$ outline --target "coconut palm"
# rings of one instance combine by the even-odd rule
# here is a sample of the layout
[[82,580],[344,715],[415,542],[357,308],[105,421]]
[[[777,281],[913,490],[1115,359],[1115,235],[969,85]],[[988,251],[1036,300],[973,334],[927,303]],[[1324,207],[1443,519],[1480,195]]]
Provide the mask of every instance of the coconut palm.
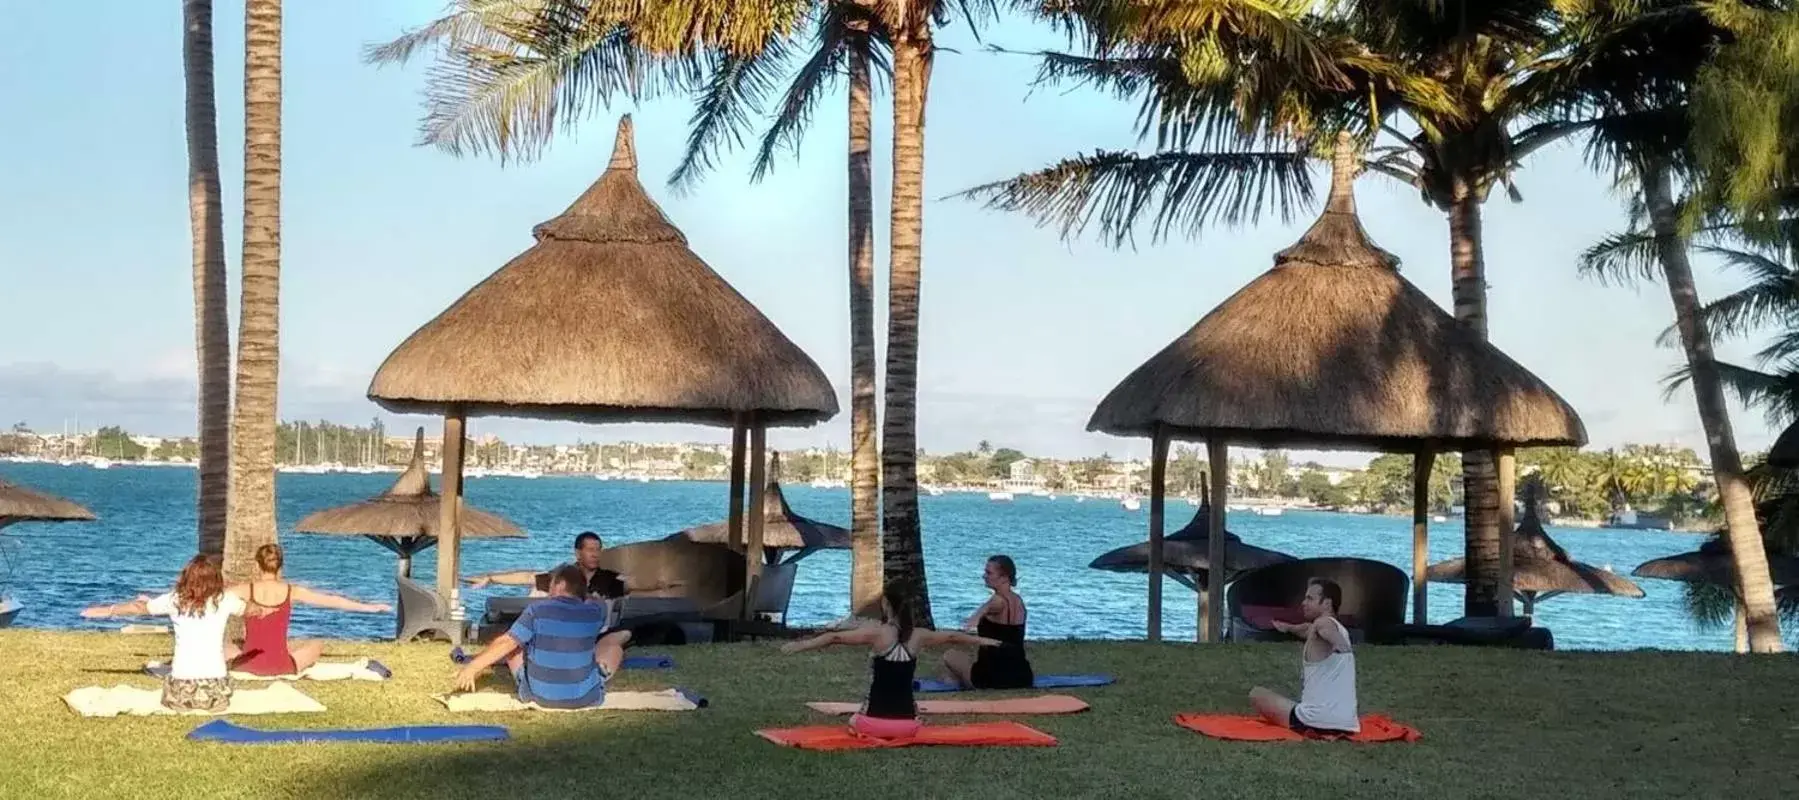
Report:
[[1691,103],[1701,70],[1716,52],[1732,47],[1735,35],[1713,17],[1713,6],[1745,7],[1785,5],[1777,3],[1704,3],[1693,0],[1636,0],[1596,4],[1599,9],[1570,25],[1562,79],[1579,87],[1577,104],[1597,123],[1588,127],[1590,161],[1638,192],[1651,253],[1598,247],[1586,254],[1581,267],[1588,272],[1613,279],[1660,277],[1667,283],[1702,425],[1705,431],[1736,570],[1736,593],[1743,601],[1752,651],[1775,652],[1782,648],[1771,582],[1750,486],[1737,449],[1710,331],[1699,300],[1690,261],[1688,219],[1696,213],[1694,198],[1679,196],[1696,162],[1688,146],[1692,130]]
[[230,441],[231,359],[221,184],[219,161],[212,29],[214,4],[209,0],[183,0],[184,30],[183,49],[186,129],[189,169],[189,197],[193,263],[200,441],[197,476],[198,552],[222,556],[226,539]]
[[[848,117],[851,434],[852,607],[858,614],[878,613],[883,574],[878,504],[881,465],[876,443],[872,143],[873,78],[888,69],[882,32],[869,4],[842,2],[687,3],[679,7],[612,5],[610,16],[594,13],[602,4],[567,0],[462,0],[449,15],[370,52],[375,62],[402,62],[428,48],[437,48],[438,62],[430,88],[424,140],[452,151],[492,150],[503,158],[532,157],[545,148],[557,129],[580,121],[589,102],[609,103],[616,94],[640,98],[678,89],[696,94],[696,109],[686,151],[669,182],[688,188],[713,166],[716,153],[736,143],[782,76],[793,75],[759,146],[752,174],[757,180],[769,173],[784,148],[797,146],[818,103],[833,90],[837,76],[847,74]],[[794,68],[795,55],[807,51],[805,60]],[[810,28],[811,42],[800,38]]]
[[245,170],[240,306],[228,534],[223,547],[226,578],[242,580],[254,574],[254,550],[277,539],[274,496],[279,350],[279,331],[282,0],[247,0],[245,14]]
[[[1307,3],[1127,3],[1120,0],[1066,0],[1056,14],[1080,35],[1088,54],[1044,53],[1043,79],[1090,84],[1142,100],[1141,133],[1154,136],[1155,154],[1101,152],[969,191],[995,208],[1024,211],[1073,235],[1097,220],[1105,237],[1122,244],[1146,221],[1156,236],[1255,219],[1270,209],[1284,218],[1311,199],[1311,185],[1302,159],[1309,143],[1346,126],[1375,139],[1366,168],[1409,185],[1448,218],[1455,317],[1485,338],[1485,268],[1481,242],[1481,207],[1495,186],[1518,198],[1510,177],[1526,156],[1579,130],[1542,112],[1556,106],[1536,68],[1555,43],[1556,3],[1550,0],[1347,0]],[[1509,594],[1499,586],[1501,536],[1497,475],[1490,454],[1471,451],[1463,461],[1466,504],[1467,614],[1492,616]]]

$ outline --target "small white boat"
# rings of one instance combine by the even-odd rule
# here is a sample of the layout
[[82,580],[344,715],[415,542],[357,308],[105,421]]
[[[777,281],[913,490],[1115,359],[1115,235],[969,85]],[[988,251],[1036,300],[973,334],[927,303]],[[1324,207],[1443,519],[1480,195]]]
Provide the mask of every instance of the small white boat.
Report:
[[1437,523],[1444,523],[1448,521],[1447,517],[1443,515],[1434,515],[1431,517],[1431,521]]
[[944,491],[940,488],[935,486],[927,486],[926,490],[930,496],[942,496]]
[[1140,510],[1141,506],[1139,499],[1133,496],[1124,498],[1121,502],[1121,507],[1125,510],[1134,512]]
[[1188,496],[1186,499],[1187,504],[1192,507],[1199,507],[1201,504],[1200,500],[1195,496]]
[[1282,507],[1274,506],[1263,506],[1255,508],[1255,514],[1262,516],[1279,516],[1283,514],[1284,510]]
[[23,607],[10,595],[0,594],[0,628],[5,628],[11,626]]
[[1010,502],[1014,500],[1014,496],[1012,492],[998,491],[988,493],[988,500],[996,502]]

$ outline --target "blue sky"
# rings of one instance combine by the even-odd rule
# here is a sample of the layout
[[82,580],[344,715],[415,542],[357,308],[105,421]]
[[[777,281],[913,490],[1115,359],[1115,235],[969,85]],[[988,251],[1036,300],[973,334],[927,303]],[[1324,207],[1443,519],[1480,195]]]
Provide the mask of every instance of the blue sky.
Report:
[[[534,164],[510,165],[415,146],[423,70],[365,66],[361,49],[435,16],[441,0],[310,0],[286,4],[285,45],[282,416],[366,420],[378,412],[362,395],[375,366],[404,336],[531,243],[530,226],[556,214],[605,167],[618,113],[633,112],[644,182],[704,258],[817,360],[840,387],[848,382],[842,102],[823,107],[803,151],[760,185],[748,182],[747,155],[732,157],[698,190],[679,197],[661,183],[676,161],[690,111],[681,99],[601,110]],[[0,325],[0,417],[54,431],[65,423],[118,423],[147,433],[191,433],[194,373],[179,3],[103,0],[97,3],[11,3],[6,15],[15,34],[0,52],[0,91],[10,119],[0,135],[0,283],[8,300]],[[1209,232],[1202,238],[1116,251],[1091,240],[1070,243],[1024,219],[937,197],[1083,151],[1132,146],[1134,107],[1096,94],[1029,87],[1034,65],[1024,58],[986,53],[956,30],[936,70],[929,113],[920,436],[928,451],[971,448],[978,439],[1054,455],[1145,453],[1144,443],[1083,433],[1092,406],[1126,373],[1263,270],[1309,219]],[[1539,154],[1518,179],[1526,202],[1487,204],[1486,235],[1492,340],[1559,390],[1581,412],[1596,446],[1655,440],[1704,447],[1689,393],[1664,400],[1659,381],[1681,358],[1653,341],[1672,316],[1664,287],[1612,288],[1575,276],[1580,249],[1623,223],[1622,200],[1568,148]],[[1371,175],[1358,188],[1365,223],[1381,246],[1402,256],[1405,275],[1442,304],[1449,302],[1446,221],[1408,189]],[[219,0],[215,25],[228,255],[235,276],[241,193],[241,2]],[[478,420],[474,429],[529,440],[720,439],[718,431]],[[774,446],[847,442],[847,414],[814,430],[771,433]],[[1020,48],[1054,43],[1045,34],[1015,22],[989,34],[989,41]],[[1772,436],[1759,413],[1738,411],[1734,421],[1745,448],[1764,448]],[[885,166],[877,166],[878,251],[885,252]],[[1702,262],[1701,291],[1712,297],[1734,279]],[[1744,359],[1751,345],[1727,344],[1724,355]],[[71,49],[63,32],[79,29],[84,45]],[[877,154],[888,148],[885,124],[877,125]]]

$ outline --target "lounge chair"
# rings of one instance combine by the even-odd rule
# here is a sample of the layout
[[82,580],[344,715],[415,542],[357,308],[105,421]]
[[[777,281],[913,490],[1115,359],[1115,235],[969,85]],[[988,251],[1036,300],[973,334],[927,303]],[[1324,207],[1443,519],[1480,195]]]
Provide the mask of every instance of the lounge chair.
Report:
[[764,567],[758,586],[756,597],[752,607],[752,614],[758,618],[784,624],[793,593],[798,565],[794,562],[788,562]]
[[462,623],[451,619],[447,603],[434,591],[406,577],[396,577],[398,591],[396,640],[404,643],[426,634],[458,644],[462,643],[465,631]]
[[1273,629],[1273,620],[1300,621],[1299,610],[1309,580],[1314,577],[1335,580],[1343,590],[1343,603],[1336,613],[1355,642],[1378,637],[1383,631],[1404,622],[1410,583],[1404,572],[1391,564],[1362,558],[1310,558],[1267,566],[1241,574],[1226,590],[1227,640],[1234,641],[1283,641],[1291,638]]

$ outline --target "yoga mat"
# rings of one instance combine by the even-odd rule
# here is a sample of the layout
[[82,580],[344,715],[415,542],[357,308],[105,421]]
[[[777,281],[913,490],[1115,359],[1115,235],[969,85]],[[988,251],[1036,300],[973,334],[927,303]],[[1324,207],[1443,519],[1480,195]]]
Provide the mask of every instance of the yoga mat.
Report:
[[[1115,680],[1111,675],[1092,674],[1088,675],[1036,675],[1032,689],[1051,689],[1093,687],[1109,685]],[[923,693],[939,693],[969,691],[955,684],[935,679],[922,679],[914,682],[915,691]]]
[[510,694],[490,691],[432,695],[451,712],[501,712],[538,710],[569,713],[591,711],[691,711],[708,706],[707,699],[682,689],[669,689],[658,691],[608,691],[602,705],[577,709],[548,708],[525,702]]
[[[668,655],[640,655],[636,656],[626,656],[621,663],[621,669],[671,669],[675,666],[673,657]],[[461,647],[454,647],[450,652],[450,659],[457,664],[465,664],[472,660],[473,656],[468,655]]]
[[776,744],[810,750],[827,751],[893,748],[915,746],[1056,746],[1057,740],[1048,734],[1017,722],[1000,721],[949,725],[924,725],[916,736],[903,739],[882,739],[860,736],[844,725],[757,730],[756,734]]
[[242,727],[220,718],[203,724],[186,734],[189,740],[245,744],[269,744],[323,742],[363,742],[397,744],[504,740],[509,738],[508,729],[502,726],[484,725],[425,725],[367,729],[314,729],[260,730]]
[[[147,689],[122,685],[107,688],[93,686],[76,689],[63,697],[66,704],[83,717],[110,717],[122,715],[142,716],[151,715],[218,715],[212,712],[198,711],[176,712],[161,705],[161,689]],[[326,707],[287,683],[276,682],[264,687],[235,690],[225,714],[233,715],[324,712]]]
[[[990,700],[927,700],[916,703],[920,715],[982,714],[993,715],[1052,715],[1078,713],[1090,709],[1089,705],[1078,698],[1064,695],[1042,695],[1037,697]],[[808,702],[807,707],[824,714],[845,715],[857,713],[863,704],[852,702]]]
[[[267,676],[232,670],[230,675],[233,680],[255,682],[307,680],[322,681],[351,680],[382,681],[392,678],[391,670],[372,658],[346,662],[323,662],[317,663],[297,674]],[[171,666],[158,660],[145,663],[144,673],[156,677],[167,677]]]
[[1178,714],[1173,719],[1176,724],[1212,738],[1234,741],[1258,742],[1319,740],[1370,743],[1395,742],[1415,742],[1422,738],[1420,732],[1414,728],[1394,721],[1384,715],[1372,714],[1360,716],[1360,732],[1353,734],[1309,731],[1303,734],[1253,715],[1190,714]]

